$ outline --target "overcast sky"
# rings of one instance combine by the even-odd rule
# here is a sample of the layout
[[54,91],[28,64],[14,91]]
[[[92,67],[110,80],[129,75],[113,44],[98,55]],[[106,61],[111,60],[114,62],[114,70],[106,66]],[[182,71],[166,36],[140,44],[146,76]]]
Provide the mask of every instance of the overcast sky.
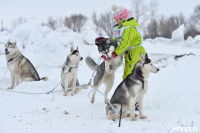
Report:
[[[90,17],[93,11],[95,11],[98,13],[102,13],[106,11],[111,11],[111,7],[113,4],[120,5],[121,5],[129,9],[131,9],[131,4],[132,4],[131,0],[0,0],[0,21],[4,21],[5,25],[9,25],[11,24],[11,20],[13,20],[19,17],[34,18],[36,18],[41,21],[46,21],[47,17],[51,16],[55,17],[66,16],[77,13],[81,13],[89,17]],[[181,12],[187,17],[192,13],[194,9],[200,2],[199,0],[158,0],[159,2],[159,8],[158,12],[160,16],[160,14],[164,14],[165,16],[169,16],[173,14],[175,15],[180,13]],[[150,1],[151,0],[146,0],[146,3]]]

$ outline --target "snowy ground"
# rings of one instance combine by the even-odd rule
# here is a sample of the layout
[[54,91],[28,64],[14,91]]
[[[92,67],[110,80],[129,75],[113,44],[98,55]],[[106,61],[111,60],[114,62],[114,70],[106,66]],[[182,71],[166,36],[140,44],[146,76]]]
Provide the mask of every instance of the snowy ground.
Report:
[[[40,133],[44,132],[51,133],[61,133],[65,132],[72,133],[77,133],[81,132],[90,133],[104,133],[108,132],[119,133],[123,132],[127,133],[131,132],[160,133],[164,133],[173,132],[173,127],[190,127],[190,129],[197,129],[200,133],[200,100],[199,96],[200,92],[199,72],[200,56],[200,38],[199,36],[194,39],[190,38],[185,41],[174,39],[169,39],[159,38],[152,40],[145,40],[144,46],[150,57],[155,64],[161,70],[156,74],[150,74],[149,81],[149,89],[144,99],[144,113],[149,118],[145,120],[130,121],[130,118],[122,119],[122,124],[120,128],[118,126],[118,121],[114,122],[107,119],[106,116],[104,100],[103,96],[97,93],[95,103],[91,105],[88,94],[92,89],[82,90],[74,96],[63,96],[63,92],[58,92],[53,95],[27,95],[8,92],[0,90],[0,120],[0,133],[11,133],[15,132],[24,133]],[[54,88],[60,81],[60,68],[69,52],[70,45],[78,46],[81,55],[84,58],[89,55],[97,61],[100,56],[95,45],[86,45],[84,42],[92,43],[96,35],[88,31],[82,34],[77,34],[65,29],[58,31],[52,31],[46,27],[42,27],[33,22],[20,26],[10,34],[0,33],[0,53],[4,52],[3,46],[7,41],[7,39],[16,40],[21,52],[33,63],[39,73],[40,77],[48,76],[50,81],[45,81],[25,83],[20,84],[14,91],[37,92],[45,92]],[[8,71],[3,79],[6,71],[6,63],[4,55],[0,55],[0,88],[6,89],[10,84],[10,76]],[[78,77],[81,84],[88,83],[93,72],[86,66],[84,59],[79,65],[79,73]],[[123,64],[117,71],[115,81],[113,88],[109,94],[110,99],[115,89],[122,80],[123,70]],[[104,92],[104,86],[102,85],[99,90]],[[55,90],[61,90],[60,84]],[[174,59],[180,56],[182,57]]]

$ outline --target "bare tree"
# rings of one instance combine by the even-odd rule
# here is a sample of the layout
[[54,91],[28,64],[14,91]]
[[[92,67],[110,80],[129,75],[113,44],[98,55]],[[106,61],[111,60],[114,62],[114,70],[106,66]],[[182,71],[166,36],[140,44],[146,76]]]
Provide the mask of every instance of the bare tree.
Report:
[[179,25],[186,24],[185,16],[184,16],[182,12],[181,12],[178,17],[179,21]]
[[76,32],[80,33],[81,31],[81,30],[85,24],[87,20],[88,19],[84,16],[80,14],[76,15],[75,13],[73,16],[72,14],[69,18],[67,17],[65,18],[64,25],[70,29],[71,29],[75,32]]
[[144,0],[132,0],[133,11],[134,15],[135,13],[134,18],[140,23],[141,27],[143,26],[145,21],[142,21],[142,19],[146,18],[146,14],[148,10],[147,11],[147,6],[145,4]]
[[149,17],[150,21],[148,25],[147,26],[146,30],[143,31],[145,31],[144,34],[145,34],[144,38],[151,38],[153,39],[159,36],[158,31],[158,23],[156,19],[157,19],[158,7],[158,0],[152,0],[149,5],[148,10],[148,16],[146,20],[148,20]]
[[191,20],[199,29],[200,27],[198,27],[200,24],[200,5],[198,5],[194,10],[194,11],[191,17]]
[[110,12],[106,12],[105,14],[101,14],[101,15],[98,22],[99,22],[99,27],[111,38],[112,38],[114,33],[113,32],[113,28],[114,22],[112,17],[112,13]]
[[166,23],[167,19],[163,16],[162,16],[159,23],[159,32],[161,37],[170,38],[171,36],[170,35],[170,31],[167,25],[166,26],[167,21]]
[[187,25],[186,30],[184,34],[184,39],[186,40],[190,35],[193,39],[196,35],[199,35],[200,33],[200,31],[198,31],[195,25],[190,22],[189,21],[188,27]]
[[93,12],[92,16],[92,20],[96,27],[96,32],[99,32],[100,28],[99,30],[99,23],[97,19],[97,15],[96,12]]
[[96,15],[97,14],[93,14],[92,18],[95,25],[96,25],[96,29],[98,34],[101,35],[102,31],[105,32],[111,39],[113,36],[113,28],[114,22],[112,17],[112,13],[111,12],[107,12],[103,14],[102,13],[98,19]]
[[27,22],[27,19],[25,18],[20,17],[15,20],[14,19],[12,23],[12,27],[14,30],[17,26]]
[[57,22],[56,21],[54,18],[50,17],[49,16],[46,26],[47,26],[53,30],[55,31]]
[[67,28],[72,29],[72,23],[70,18],[66,17],[63,24],[65,25],[63,26],[69,27]]
[[188,21],[186,28],[186,31],[184,37],[185,39],[189,38],[187,37],[190,36],[194,38],[196,35],[200,35],[200,5],[198,5],[194,10],[194,11],[189,20]]
[[158,27],[158,22],[154,19],[155,20],[150,20],[152,21],[148,24],[147,29],[147,35],[145,35],[145,38],[150,38],[154,39],[159,36],[158,28],[159,26]]
[[151,0],[149,7],[148,11],[149,9],[149,14],[151,23],[153,23],[154,20],[154,23],[157,17],[158,9],[159,3],[158,5],[158,0]]
[[162,17],[159,24],[159,32],[161,37],[170,38],[171,38],[172,32],[178,28],[181,24],[181,23],[178,16],[172,16],[168,18],[165,18],[163,15]]
[[2,33],[4,29],[3,28],[3,19],[1,22],[1,31]]

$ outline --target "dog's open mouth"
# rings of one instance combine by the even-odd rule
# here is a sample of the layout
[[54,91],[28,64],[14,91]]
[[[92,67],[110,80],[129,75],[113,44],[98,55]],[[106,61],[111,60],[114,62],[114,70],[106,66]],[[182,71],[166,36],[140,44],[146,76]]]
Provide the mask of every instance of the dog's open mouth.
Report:
[[7,51],[5,51],[5,55],[8,55],[10,53]]

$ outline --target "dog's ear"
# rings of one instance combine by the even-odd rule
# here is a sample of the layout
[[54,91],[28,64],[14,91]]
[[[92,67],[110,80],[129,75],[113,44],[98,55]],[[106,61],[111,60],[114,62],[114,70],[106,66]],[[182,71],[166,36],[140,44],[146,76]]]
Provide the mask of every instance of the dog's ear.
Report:
[[8,39],[7,43],[10,43],[10,40]]
[[76,50],[78,51],[78,45]]
[[145,61],[145,57],[143,53],[142,53],[140,57],[140,61]]
[[146,52],[145,57],[145,59],[148,59],[148,54]]
[[98,46],[99,46],[100,43],[94,43]]
[[110,44],[111,43],[109,39],[106,41],[106,44]]
[[73,53],[74,49],[72,45],[71,48],[70,53]]
[[18,42],[14,41],[13,46],[16,47],[17,43]]

